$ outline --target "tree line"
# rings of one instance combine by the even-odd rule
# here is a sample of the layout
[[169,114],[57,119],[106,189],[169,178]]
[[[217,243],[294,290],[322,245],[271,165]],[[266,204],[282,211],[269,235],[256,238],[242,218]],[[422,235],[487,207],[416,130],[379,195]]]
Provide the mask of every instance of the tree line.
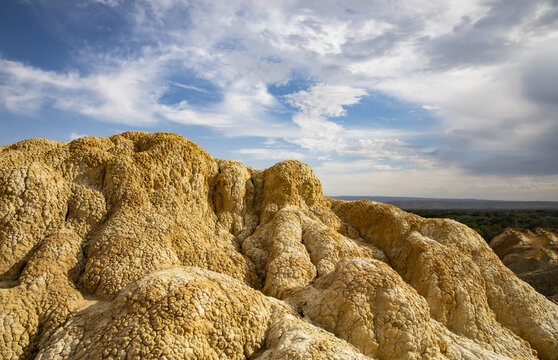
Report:
[[475,230],[488,242],[501,233],[508,227],[512,227],[525,229],[533,231],[539,227],[551,229],[558,229],[558,210],[406,210],[426,218],[449,218],[455,220],[464,224]]

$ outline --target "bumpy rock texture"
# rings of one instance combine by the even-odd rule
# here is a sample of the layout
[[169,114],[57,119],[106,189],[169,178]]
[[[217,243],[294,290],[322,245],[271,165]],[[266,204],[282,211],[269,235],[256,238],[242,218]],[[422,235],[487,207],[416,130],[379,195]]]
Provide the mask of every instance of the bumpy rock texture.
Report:
[[501,234],[496,237],[491,241],[490,245],[505,265],[509,268],[519,277],[531,285],[538,291],[552,300],[558,300],[558,231],[554,230],[539,228],[534,232],[522,229],[509,228]]
[[451,220],[421,218],[389,205],[367,201],[345,202],[324,197],[312,169],[297,161],[285,161],[265,170],[255,170],[233,161],[216,159],[193,143],[175,134],[130,132],[107,138],[86,137],[67,143],[33,139],[0,148],[0,358],[21,359],[367,359],[558,359],[558,307],[508,270],[479,235],[467,227]]

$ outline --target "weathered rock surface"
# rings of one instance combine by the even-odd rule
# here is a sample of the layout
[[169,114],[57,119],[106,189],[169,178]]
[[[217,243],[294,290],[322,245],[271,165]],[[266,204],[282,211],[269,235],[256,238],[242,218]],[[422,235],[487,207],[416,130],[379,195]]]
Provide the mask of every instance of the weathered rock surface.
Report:
[[505,265],[509,268],[519,277],[534,287],[537,291],[546,296],[551,297],[558,298],[558,231],[539,228],[534,232],[522,229],[508,228],[501,234],[496,237],[491,241],[490,245]]
[[301,162],[285,161],[265,170],[255,170],[233,161],[216,159],[190,141],[174,134],[129,132],[106,139],[87,137],[65,143],[33,139],[0,148],[0,359],[184,359],[537,359],[558,359],[558,307],[509,271],[477,233],[452,220],[424,219],[389,205],[367,201],[347,202],[326,198],[312,170]]

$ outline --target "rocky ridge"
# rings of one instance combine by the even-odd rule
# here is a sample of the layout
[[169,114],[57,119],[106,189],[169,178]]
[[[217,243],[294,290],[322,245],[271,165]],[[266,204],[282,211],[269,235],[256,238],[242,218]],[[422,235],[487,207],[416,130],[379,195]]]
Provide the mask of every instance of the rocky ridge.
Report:
[[558,307],[509,271],[477,233],[456,221],[420,218],[389,205],[367,201],[346,202],[325,197],[311,168],[297,161],[285,161],[265,170],[252,169],[237,162],[217,159],[186,139],[174,134],[129,132],[106,138],[85,137],[68,143],[33,139],[0,148],[0,357],[8,359],[176,359],[181,358],[216,359],[558,359]]
[[501,234],[496,237],[490,242],[490,246],[496,253],[505,265],[509,268],[521,279],[533,286],[537,291],[555,301],[554,299],[558,300],[558,231],[549,229],[539,228],[535,231],[513,228],[508,228]]

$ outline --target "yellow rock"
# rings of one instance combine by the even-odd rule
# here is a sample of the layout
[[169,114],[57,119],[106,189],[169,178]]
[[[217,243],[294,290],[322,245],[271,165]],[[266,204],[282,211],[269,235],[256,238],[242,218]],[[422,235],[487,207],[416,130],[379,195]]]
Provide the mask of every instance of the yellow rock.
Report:
[[33,139],[0,148],[0,358],[37,359],[186,359],[537,359],[558,359],[558,307],[510,272],[477,233],[452,220],[424,219],[388,205],[368,201],[346,202],[326,198],[312,169],[298,161],[285,161],[265,170],[252,169],[237,162],[217,159],[186,139],[174,134],[129,132],[107,138],[86,137],[67,143]]

